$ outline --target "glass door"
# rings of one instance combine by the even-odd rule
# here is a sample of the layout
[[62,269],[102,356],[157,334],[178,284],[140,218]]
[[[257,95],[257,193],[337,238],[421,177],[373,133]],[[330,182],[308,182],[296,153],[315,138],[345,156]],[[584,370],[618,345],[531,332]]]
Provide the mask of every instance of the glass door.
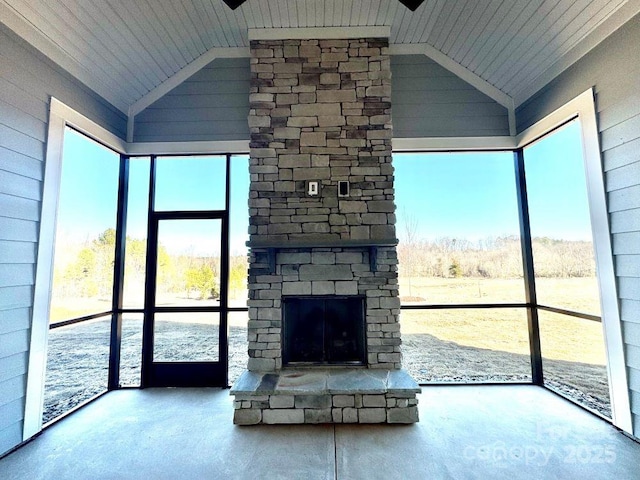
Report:
[[[227,386],[227,300],[228,254],[228,213],[226,197],[226,157],[152,158],[152,165],[147,262],[145,292],[145,313],[143,343],[142,383],[143,387],[158,386]],[[216,203],[215,186],[221,180],[222,205]],[[211,187],[199,190],[198,185],[208,173]],[[221,210],[205,210],[201,208],[221,206]],[[179,208],[192,208],[192,210],[170,209],[175,204]],[[183,181],[197,177],[193,182]]]

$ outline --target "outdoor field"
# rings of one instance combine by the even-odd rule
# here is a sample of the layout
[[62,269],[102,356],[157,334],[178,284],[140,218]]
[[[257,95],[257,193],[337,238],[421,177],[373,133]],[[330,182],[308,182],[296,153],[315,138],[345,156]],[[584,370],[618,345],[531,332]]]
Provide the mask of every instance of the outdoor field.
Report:
[[[531,373],[526,309],[518,308],[482,309],[405,310],[401,313],[404,365],[420,382],[453,382],[530,381]],[[546,383],[606,415],[610,415],[608,404],[608,386],[602,325],[598,322],[543,311],[539,311],[542,356]],[[516,295],[523,291],[522,280],[426,279],[421,283],[414,279],[414,283],[422,286],[424,295],[428,293],[437,299],[432,303],[494,303],[518,301]],[[574,279],[541,279],[538,284],[546,294],[543,304],[593,314],[600,310],[595,278],[578,278]],[[470,300],[479,289],[486,295]],[[466,301],[455,300],[463,296]]]
[[[526,310],[522,308],[490,308],[480,309],[406,310],[401,311],[403,366],[421,383],[464,382],[528,382],[531,378]],[[601,323],[540,311],[541,340],[545,383],[606,416],[610,416],[604,349]],[[45,407],[45,422],[106,389],[110,318],[104,318],[50,331]],[[402,304],[416,304],[415,297],[421,297],[420,303],[443,304],[466,303],[525,303],[522,279],[411,278],[412,297],[407,302],[406,279],[400,278]],[[217,359],[217,318],[189,318],[182,316],[158,323],[158,350],[166,360]],[[537,283],[545,296],[539,303],[596,314],[599,309],[595,278],[587,278],[542,279]],[[140,315],[129,315],[124,318],[121,375],[122,385],[140,385],[140,350],[142,342],[142,319]],[[246,313],[230,313],[229,318],[229,382],[233,382],[247,365]],[[89,303],[87,299],[76,299],[82,307],[96,311],[109,310],[108,302]],[[199,300],[175,299],[195,304]],[[68,308],[58,311],[68,314]]]

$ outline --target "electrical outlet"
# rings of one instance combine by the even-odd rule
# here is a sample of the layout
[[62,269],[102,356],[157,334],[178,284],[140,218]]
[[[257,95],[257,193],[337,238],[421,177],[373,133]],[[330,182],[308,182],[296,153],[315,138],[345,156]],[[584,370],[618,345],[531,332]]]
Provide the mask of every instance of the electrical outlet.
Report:
[[310,181],[307,181],[305,186],[306,194],[307,196],[314,197],[319,195],[320,191],[320,182],[318,181],[308,180]]

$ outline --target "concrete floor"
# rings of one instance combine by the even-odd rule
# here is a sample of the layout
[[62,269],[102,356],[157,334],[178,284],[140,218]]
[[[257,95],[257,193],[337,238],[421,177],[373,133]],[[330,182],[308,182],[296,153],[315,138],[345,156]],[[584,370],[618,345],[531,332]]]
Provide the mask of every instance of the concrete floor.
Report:
[[54,425],[33,441],[0,460],[0,479],[296,479],[510,479],[640,479],[640,445],[615,430],[612,426],[540,387],[528,386],[424,387],[420,397],[420,423],[409,426],[373,425],[314,425],[237,427],[232,425],[232,406],[228,390],[210,389],[166,389],[124,390],[111,392]]

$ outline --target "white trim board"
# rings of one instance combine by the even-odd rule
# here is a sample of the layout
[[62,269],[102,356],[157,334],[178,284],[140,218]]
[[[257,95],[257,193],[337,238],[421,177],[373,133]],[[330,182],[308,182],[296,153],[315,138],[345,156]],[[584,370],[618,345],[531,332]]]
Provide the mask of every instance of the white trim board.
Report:
[[254,40],[317,39],[339,39],[362,38],[386,38],[390,37],[391,31],[391,26],[352,26],[347,27],[305,27],[271,28],[248,28],[248,35],[249,41]]
[[[515,137],[507,136],[492,136],[488,137],[437,137],[415,138],[392,138],[393,152],[424,150],[439,151],[464,151],[513,150],[517,147]],[[134,156],[154,155],[205,154],[219,153],[246,154],[250,152],[249,140],[234,140],[230,141],[204,141],[182,142],[148,142],[126,143],[126,149],[124,153]]]
[[[516,136],[517,146],[522,147],[534,141],[546,133],[554,129],[573,118],[582,115],[588,117],[591,110],[593,110],[593,90],[590,89],[580,95],[554,111],[537,122]],[[598,147],[598,156],[600,155],[600,151]]]
[[126,153],[130,155],[146,155],[207,154],[221,153],[238,154],[246,154],[250,151],[249,140],[238,140],[236,141],[203,141],[181,142],[148,142],[128,143]]
[[58,104],[53,97],[50,105],[48,134],[46,148],[46,155],[37,257],[29,352],[23,431],[23,441],[27,440],[42,430],[42,421],[49,326],[51,289],[53,280],[53,264],[55,249],[55,235],[57,216],[64,139],[65,119]]
[[27,440],[42,430],[42,420],[49,325],[50,298],[52,285],[56,226],[63,153],[65,126],[70,126],[119,153],[126,153],[128,144],[112,133],[55,98],[51,96],[49,108],[49,118],[45,157],[45,166],[36,269],[29,352],[23,431],[23,441]]
[[584,162],[587,184],[587,189],[600,297],[602,324],[605,343],[613,424],[629,434],[633,434],[633,424],[631,412],[621,323],[614,267],[614,262],[607,205],[595,108],[593,88],[585,92],[550,114],[517,136],[517,147],[522,147],[535,140],[574,117],[578,117],[581,123]]
[[[117,136],[99,125],[95,122],[53,97],[51,97],[50,104],[50,114],[57,119],[59,118],[63,119],[65,125],[71,126],[97,141],[120,153],[125,153],[127,149],[127,143]],[[47,160],[49,153],[47,150]],[[59,132],[52,132],[56,134]]]
[[515,137],[507,136],[493,136],[491,137],[437,137],[415,138],[392,138],[392,148],[393,152],[400,152],[424,150],[435,151],[463,151],[512,150],[516,148],[516,141]]

